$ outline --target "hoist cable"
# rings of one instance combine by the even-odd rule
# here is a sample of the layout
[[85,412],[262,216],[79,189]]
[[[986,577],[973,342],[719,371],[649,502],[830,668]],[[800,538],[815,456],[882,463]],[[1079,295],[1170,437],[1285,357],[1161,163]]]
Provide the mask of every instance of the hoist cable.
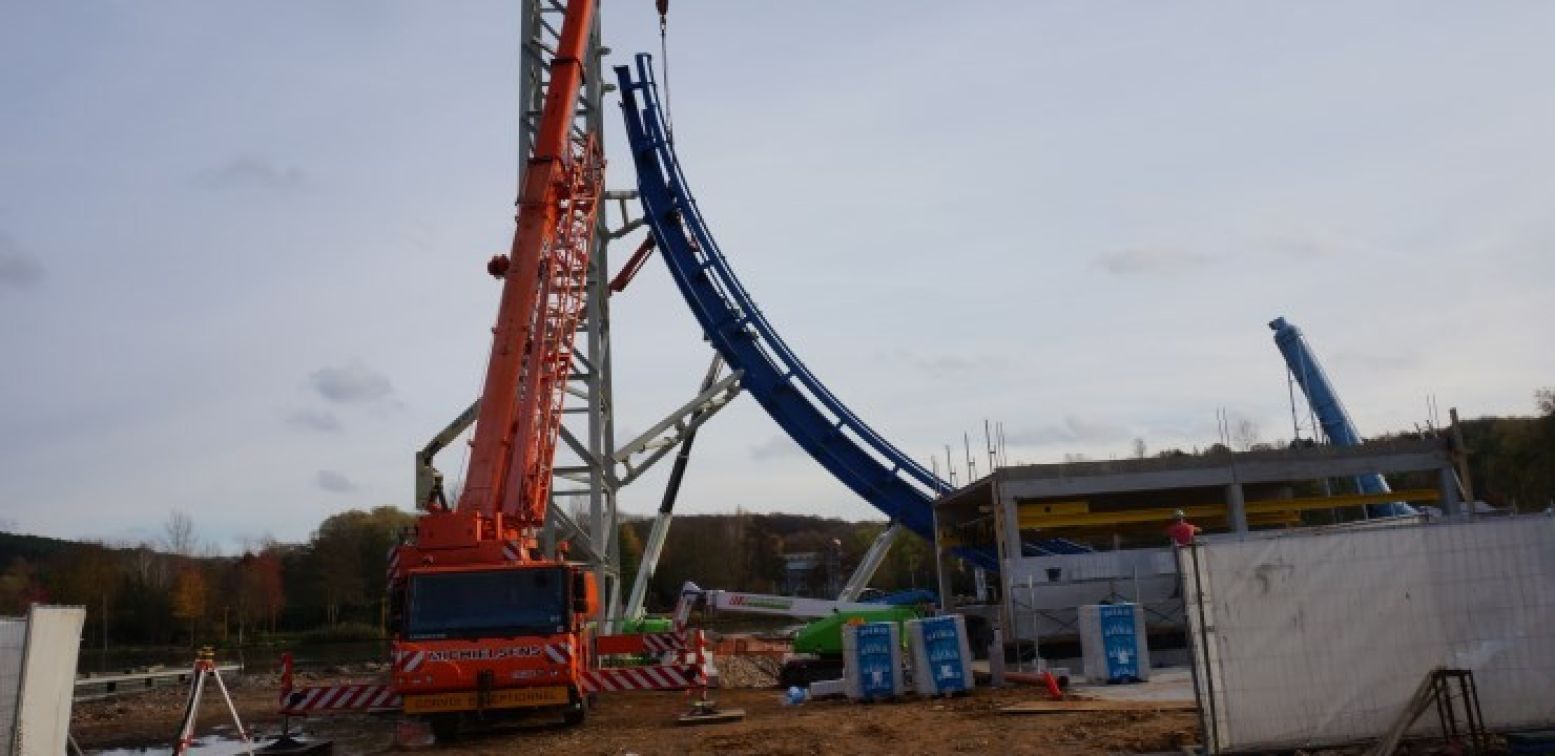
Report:
[[660,17],[661,54],[662,80],[665,94],[664,103],[664,113],[667,138],[670,144],[674,144],[674,134],[672,112],[672,104],[667,47],[667,22],[668,0],[658,0],[657,7]]

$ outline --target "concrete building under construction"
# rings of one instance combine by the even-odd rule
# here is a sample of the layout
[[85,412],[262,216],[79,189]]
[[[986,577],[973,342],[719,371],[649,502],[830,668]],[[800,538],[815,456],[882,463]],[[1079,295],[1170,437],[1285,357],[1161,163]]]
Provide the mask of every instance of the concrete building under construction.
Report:
[[[1444,438],[1376,443],[1352,447],[1322,446],[1242,453],[1005,467],[936,501],[934,510],[941,597],[947,610],[981,614],[1005,629],[1006,641],[1025,644],[1074,634],[1078,606],[1127,600],[1144,606],[1152,632],[1181,631],[1183,622],[1175,556],[1164,529],[1179,509],[1211,539],[1259,530],[1380,519],[1377,512],[1401,502],[1433,505],[1450,517],[1463,509],[1451,448]],[[999,568],[983,599],[955,595],[951,586],[957,552],[966,549],[997,551]],[[1355,480],[1384,474],[1404,483],[1400,490],[1366,494]],[[1416,514],[1385,518],[1395,523],[1424,517]],[[1054,546],[1080,542],[1095,550],[1071,549]]]

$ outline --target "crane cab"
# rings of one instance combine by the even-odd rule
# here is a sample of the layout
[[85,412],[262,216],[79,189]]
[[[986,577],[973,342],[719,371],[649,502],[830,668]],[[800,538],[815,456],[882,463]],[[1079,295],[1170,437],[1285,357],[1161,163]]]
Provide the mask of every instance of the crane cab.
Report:
[[487,720],[523,710],[553,709],[562,711],[570,722],[580,720],[586,708],[581,675],[591,659],[589,621],[599,602],[594,575],[582,564],[559,562],[516,562],[496,565],[424,566],[408,570],[397,584],[393,613],[397,631],[393,646],[393,682],[402,695],[405,713],[447,717],[474,716]]

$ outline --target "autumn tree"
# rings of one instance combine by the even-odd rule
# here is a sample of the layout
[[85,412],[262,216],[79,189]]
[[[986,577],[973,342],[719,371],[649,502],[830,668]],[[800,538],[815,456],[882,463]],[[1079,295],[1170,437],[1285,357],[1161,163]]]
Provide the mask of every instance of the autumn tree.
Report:
[[174,588],[172,600],[172,610],[175,617],[187,620],[190,624],[190,633],[191,645],[195,644],[198,623],[205,615],[207,607],[208,593],[206,580],[197,564],[189,564],[179,571],[174,581]]
[[198,548],[198,540],[195,534],[192,517],[188,513],[174,508],[169,514],[167,519],[164,523],[164,539],[163,544],[167,552],[181,556],[193,556]]
[[23,557],[15,557],[0,576],[0,614],[12,616],[25,614],[30,604],[46,600],[46,591],[38,579],[34,565]]
[[284,604],[281,562],[272,545],[256,553],[247,551],[235,561],[227,571],[224,581],[228,600],[236,611],[240,639],[245,637],[245,629],[261,625],[274,634],[276,617]]
[[[398,542],[401,532],[414,523],[414,516],[393,507],[379,507],[369,511],[353,510],[333,515],[321,523],[308,547],[307,568],[317,595],[321,600],[326,624],[332,627],[340,623],[345,612],[353,608],[362,609],[379,606],[386,592],[386,554],[390,546]],[[358,617],[376,616],[376,612],[358,612]]]
[[281,558],[278,552],[278,545],[273,544],[256,555],[253,568],[258,586],[258,596],[270,633],[274,635],[278,616],[285,605],[284,577]]
[[85,632],[89,637],[95,635],[96,643],[107,646],[111,609],[123,584],[123,565],[120,556],[99,543],[83,543],[58,553],[48,563],[50,589],[54,600],[62,603],[83,605],[87,613]]

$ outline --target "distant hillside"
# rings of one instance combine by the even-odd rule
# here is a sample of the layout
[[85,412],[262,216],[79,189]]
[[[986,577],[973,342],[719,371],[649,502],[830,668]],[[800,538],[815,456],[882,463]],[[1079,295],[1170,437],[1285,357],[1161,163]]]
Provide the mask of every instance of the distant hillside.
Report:
[[31,562],[43,561],[61,552],[79,545],[73,541],[34,535],[0,532],[0,570],[18,558]]

